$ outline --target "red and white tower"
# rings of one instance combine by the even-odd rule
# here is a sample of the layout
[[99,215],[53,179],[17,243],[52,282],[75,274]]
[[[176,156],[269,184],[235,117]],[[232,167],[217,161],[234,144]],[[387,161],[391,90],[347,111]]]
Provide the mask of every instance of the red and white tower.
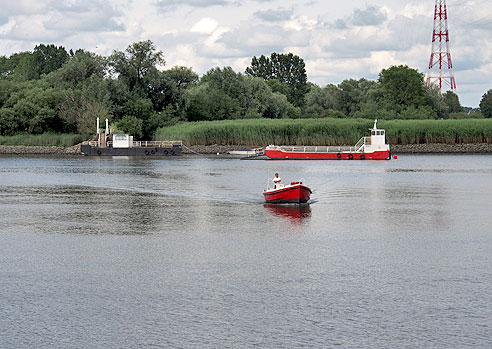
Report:
[[449,33],[447,21],[448,17],[446,2],[445,0],[435,0],[434,23],[432,41],[432,49],[426,81],[427,87],[435,83],[441,90],[444,84],[448,85],[451,90],[456,89],[456,83],[452,68],[453,68],[449,44]]

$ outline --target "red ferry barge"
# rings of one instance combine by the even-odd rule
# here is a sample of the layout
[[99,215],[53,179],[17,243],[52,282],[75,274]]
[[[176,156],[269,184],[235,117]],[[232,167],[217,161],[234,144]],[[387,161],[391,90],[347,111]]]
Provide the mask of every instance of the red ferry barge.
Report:
[[377,120],[374,121],[374,126],[371,130],[371,137],[362,137],[356,145],[352,147],[322,146],[282,146],[270,145],[265,148],[265,154],[269,159],[309,160],[387,160],[391,159],[390,146],[386,144],[385,135],[385,129],[377,129]]

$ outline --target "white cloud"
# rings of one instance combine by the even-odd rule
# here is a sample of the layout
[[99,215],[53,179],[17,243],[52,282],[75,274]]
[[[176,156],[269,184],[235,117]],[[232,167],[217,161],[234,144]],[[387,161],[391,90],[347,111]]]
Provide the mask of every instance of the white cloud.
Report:
[[2,1],[1,7],[3,16],[28,15],[39,14],[43,13],[47,10],[49,3],[47,4],[43,2],[39,1],[25,0],[17,0],[15,1]]
[[280,22],[285,21],[290,19],[293,14],[293,9],[286,9],[280,8],[275,10],[273,9],[256,11],[254,14],[257,18],[263,21],[270,22]]
[[202,8],[215,6],[238,5],[238,1],[224,0],[160,0],[156,3],[158,7],[165,9],[176,8],[182,6],[186,6]]
[[373,26],[382,24],[387,18],[386,13],[380,8],[376,6],[369,6],[364,9],[355,9],[351,21],[353,25],[360,26]]
[[193,32],[205,34],[211,34],[216,30],[218,26],[218,22],[215,19],[211,18],[203,18],[193,26],[190,31]]
[[16,24],[15,20],[13,19],[11,19],[7,21],[7,22],[0,26],[0,35],[5,35],[12,31],[12,30]]

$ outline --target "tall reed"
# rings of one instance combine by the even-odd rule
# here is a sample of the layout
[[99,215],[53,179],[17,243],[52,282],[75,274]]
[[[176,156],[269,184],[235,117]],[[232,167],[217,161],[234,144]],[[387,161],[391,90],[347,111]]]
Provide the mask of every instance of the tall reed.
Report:
[[[231,120],[206,122],[183,123],[171,127],[159,129],[156,135],[157,140],[181,140],[190,145],[208,145],[212,144],[235,145],[250,145],[248,146],[272,144],[309,145],[330,145],[353,144],[358,141],[360,137],[369,135],[368,129],[373,126],[373,121],[365,119],[248,119],[244,120]],[[455,143],[483,143],[492,142],[492,119],[463,119],[461,120],[391,120],[378,122],[378,127],[386,129],[387,139],[390,144]]]
[[72,146],[76,144],[80,143],[89,138],[88,136],[76,134],[50,134],[46,134],[36,135],[28,134],[24,134],[12,136],[0,136],[0,145],[23,146],[56,146],[65,147]]

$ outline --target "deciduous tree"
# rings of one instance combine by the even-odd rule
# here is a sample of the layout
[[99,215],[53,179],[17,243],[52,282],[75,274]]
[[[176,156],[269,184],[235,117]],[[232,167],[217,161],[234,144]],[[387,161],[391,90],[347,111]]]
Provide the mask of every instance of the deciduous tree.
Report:
[[342,81],[338,86],[338,90],[333,90],[336,97],[336,109],[339,110],[348,116],[353,116],[357,111],[361,110],[363,104],[369,101],[371,95],[371,91],[378,89],[378,83],[363,78],[359,80],[350,79]]
[[447,105],[449,114],[450,113],[456,113],[463,112],[463,108],[460,103],[459,98],[457,94],[451,91],[447,91],[443,96],[443,100],[446,105]]
[[32,59],[32,68],[35,78],[39,78],[41,75],[49,73],[55,71],[63,66],[67,61],[69,57],[67,52],[64,47],[60,46],[58,47],[52,44],[48,45],[40,44],[35,47],[33,52]]
[[392,107],[395,111],[399,112],[411,106],[417,107],[425,104],[425,92],[424,75],[415,69],[410,68],[407,66],[399,65],[401,66],[393,66],[387,69],[383,69],[379,76],[379,81],[382,91],[384,100],[386,105]]
[[246,69],[246,74],[254,77],[258,77],[267,80],[276,80],[287,85],[288,87],[287,99],[295,106],[301,107],[305,105],[305,96],[309,89],[307,82],[307,77],[304,60],[298,56],[291,53],[285,54],[272,53],[270,58],[264,56],[256,57],[252,57],[251,66]]
[[480,108],[481,112],[485,118],[492,118],[492,89],[491,89],[483,95],[480,104]]
[[138,93],[143,97],[147,92],[147,83],[152,74],[156,74],[157,66],[159,65],[163,66],[165,62],[162,51],[157,51],[152,41],[148,40],[134,43],[129,45],[125,52],[115,51],[110,57],[110,63],[116,73],[126,82],[130,91]]

